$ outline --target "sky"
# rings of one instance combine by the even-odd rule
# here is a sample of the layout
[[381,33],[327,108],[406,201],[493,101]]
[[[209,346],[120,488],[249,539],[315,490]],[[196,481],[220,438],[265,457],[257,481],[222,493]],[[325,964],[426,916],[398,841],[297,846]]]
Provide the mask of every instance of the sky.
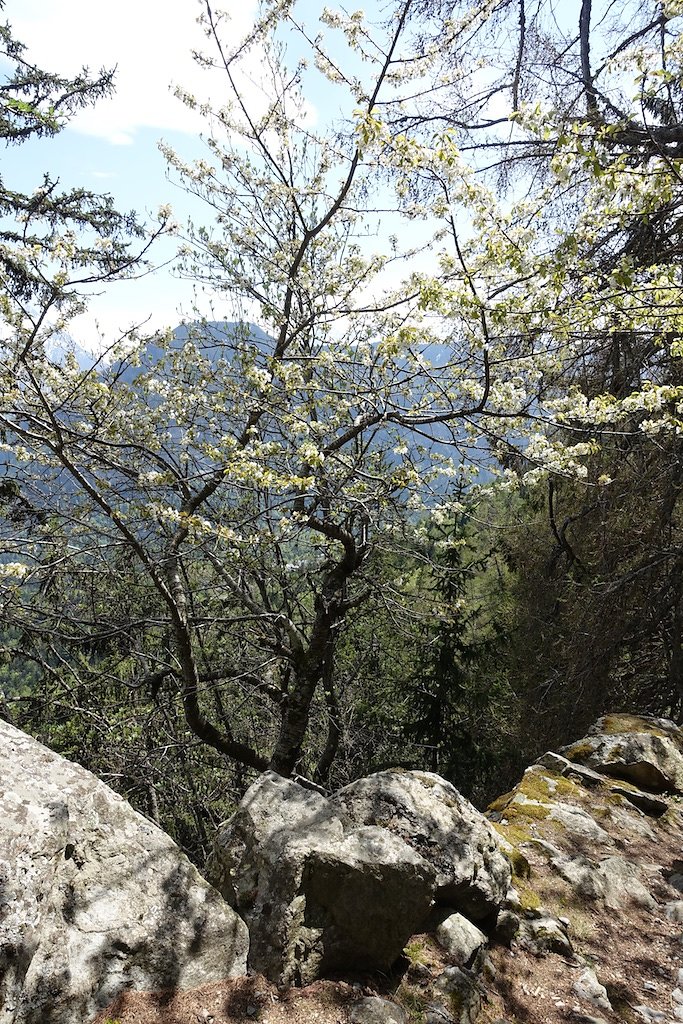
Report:
[[[12,25],[14,36],[26,44],[29,58],[40,67],[68,76],[77,74],[86,65],[94,75],[102,68],[116,68],[116,94],[79,113],[56,138],[37,140],[4,150],[2,176],[6,185],[29,192],[39,185],[46,170],[66,187],[78,186],[111,194],[119,211],[135,210],[152,222],[160,206],[170,204],[176,220],[183,226],[191,216],[195,224],[210,223],[211,213],[167,176],[166,163],[157,145],[161,139],[187,160],[208,156],[199,136],[206,126],[199,114],[189,111],[173,93],[176,85],[219,106],[224,85],[219,73],[199,68],[192,57],[193,49],[211,48],[196,20],[203,6],[201,0],[117,0],[116,4],[97,3],[92,0],[5,0],[4,17]],[[155,247],[152,255],[162,269],[137,281],[119,283],[90,298],[88,312],[71,324],[73,339],[88,352],[100,350],[133,325],[144,325],[150,330],[176,326],[183,318],[195,318],[194,306],[212,319],[233,319],[236,312],[225,297],[212,292],[195,295],[195,285],[172,272],[178,240],[169,239]],[[314,84],[309,83],[306,118],[314,125],[334,114],[333,105],[339,102],[335,88],[317,74]],[[258,0],[221,0],[231,13],[227,41],[238,40],[253,22]],[[316,35],[323,0],[302,0],[296,9]],[[255,81],[260,72],[255,63],[250,70]],[[247,99],[256,101],[255,91]],[[247,81],[244,88],[256,88]]]
[[[165,161],[157,146],[161,138],[187,158],[206,155],[198,139],[203,123],[172,94],[175,84],[204,96],[210,81],[192,59],[191,49],[203,47],[204,37],[196,21],[200,8],[198,0],[117,0],[116,4],[97,3],[92,0],[6,0],[3,17],[12,25],[15,37],[26,44],[29,58],[45,69],[65,75],[76,74],[86,65],[93,74],[103,67],[116,69],[116,95],[78,114],[60,135],[4,150],[2,176],[7,185],[31,192],[40,183],[44,171],[59,177],[65,186],[79,186],[112,194],[119,210],[135,209],[153,219],[160,205],[171,203],[177,220],[183,224],[190,214],[201,221],[203,213],[178,186],[167,179]],[[166,270],[137,282],[120,283],[91,300],[89,313],[74,324],[73,333],[78,343],[92,349],[96,319],[105,337],[132,324],[147,321],[150,327],[174,326],[192,306],[192,284],[171,277]],[[253,19],[256,0],[240,0],[229,5],[234,11],[231,30],[240,35]],[[174,256],[176,242],[157,247],[156,259],[160,264]]]

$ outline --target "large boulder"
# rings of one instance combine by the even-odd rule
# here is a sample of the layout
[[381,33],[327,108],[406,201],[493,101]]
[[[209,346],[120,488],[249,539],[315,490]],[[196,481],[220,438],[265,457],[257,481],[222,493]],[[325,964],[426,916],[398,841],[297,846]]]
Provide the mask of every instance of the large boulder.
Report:
[[683,792],[683,744],[680,730],[667,719],[623,714],[604,716],[592,727],[588,736],[562,749],[562,753],[571,761],[584,765],[602,774],[624,779],[643,789],[658,792]]
[[378,827],[346,828],[327,799],[273,773],[265,773],[248,791],[236,813],[220,830],[206,871],[219,890],[247,921],[251,934],[250,966],[280,984],[306,984],[328,971],[352,968],[386,969],[395,961],[429,909],[434,885],[433,869],[401,839]]
[[125,990],[184,989],[242,974],[246,969],[248,934],[244,923],[198,873],[170,838],[90,773],[59,756],[0,719],[0,959],[0,1024],[84,1024]]
[[331,796],[330,801],[348,826],[372,825],[382,827],[403,840],[434,867],[437,875],[435,897],[438,902],[455,908],[473,920],[482,920],[496,913],[505,898],[511,875],[509,861],[501,851],[498,836],[487,819],[479,812],[448,782],[436,774],[420,771],[387,770],[354,782]]

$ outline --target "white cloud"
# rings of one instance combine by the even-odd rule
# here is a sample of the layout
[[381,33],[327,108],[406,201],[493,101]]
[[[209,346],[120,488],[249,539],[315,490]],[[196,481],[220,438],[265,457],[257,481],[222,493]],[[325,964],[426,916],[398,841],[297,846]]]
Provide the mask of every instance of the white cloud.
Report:
[[[80,113],[69,125],[74,130],[108,140],[112,145],[132,144],[136,130],[143,128],[197,132],[197,117],[174,97],[172,85],[180,85],[201,97],[207,91],[207,74],[193,62],[191,49],[202,49],[207,41],[196,21],[202,6],[197,0],[119,0],[115,5],[83,0],[8,0],[4,13],[13,26],[16,37],[28,45],[30,57],[40,66],[65,74],[75,74],[85,65],[94,73],[103,67],[117,67],[115,95]],[[235,10],[228,30],[230,38],[238,37],[253,20],[256,0],[241,0],[240,4],[230,4]]]

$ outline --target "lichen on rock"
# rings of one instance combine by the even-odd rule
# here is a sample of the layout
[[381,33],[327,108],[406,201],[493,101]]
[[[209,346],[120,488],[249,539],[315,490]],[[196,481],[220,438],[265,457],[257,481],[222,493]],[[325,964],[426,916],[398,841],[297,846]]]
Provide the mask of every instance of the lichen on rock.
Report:
[[0,796],[0,1021],[4,1024],[82,1024],[123,991],[168,988],[182,989],[241,975],[246,967],[248,932],[243,922],[204,880],[167,835],[132,809],[129,804],[83,768],[60,757],[0,719],[0,777],[6,781]]

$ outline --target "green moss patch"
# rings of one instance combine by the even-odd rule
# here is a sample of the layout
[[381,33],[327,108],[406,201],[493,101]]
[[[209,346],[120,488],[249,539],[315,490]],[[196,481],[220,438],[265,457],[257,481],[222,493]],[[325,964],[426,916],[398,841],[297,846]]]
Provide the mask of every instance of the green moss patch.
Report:
[[407,944],[403,951],[405,955],[412,965],[417,964],[426,964],[428,958],[424,942],[417,937]]
[[531,873],[531,867],[528,860],[519,849],[514,847],[509,851],[503,851],[510,863],[512,871],[513,881],[530,879]]
[[530,799],[542,802],[560,796],[579,795],[582,790],[575,783],[559,774],[544,768],[531,768],[525,773],[517,788],[518,792]]
[[669,737],[667,732],[639,716],[624,714],[606,715],[601,721],[601,729],[603,733],[609,735],[629,733],[637,733],[653,735],[665,738]]
[[505,824],[501,823],[493,823],[494,829],[509,843],[515,847],[523,843],[532,841],[534,837],[527,828],[519,824],[511,824],[509,821]]
[[514,789],[499,797],[488,805],[487,810],[491,812],[503,812],[518,790]]
[[595,744],[589,740],[581,740],[563,750],[564,757],[573,762],[583,763],[587,759],[595,752]]
[[533,886],[526,881],[517,879],[515,881],[515,888],[518,894],[521,909],[524,911],[536,911],[541,907],[542,903],[540,895]]

